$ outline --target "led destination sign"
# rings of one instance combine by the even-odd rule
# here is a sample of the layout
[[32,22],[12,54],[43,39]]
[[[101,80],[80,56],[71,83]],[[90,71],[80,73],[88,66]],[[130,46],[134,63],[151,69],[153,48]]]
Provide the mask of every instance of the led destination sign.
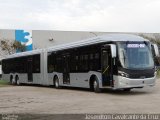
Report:
[[144,48],[145,46],[145,44],[128,44],[127,47],[130,48]]

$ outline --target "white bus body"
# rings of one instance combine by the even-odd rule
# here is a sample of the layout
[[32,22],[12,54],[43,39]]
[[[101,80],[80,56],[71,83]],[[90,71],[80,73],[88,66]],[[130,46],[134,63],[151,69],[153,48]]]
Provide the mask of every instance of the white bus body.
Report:
[[109,35],[100,36],[81,41],[52,47],[47,49],[35,50],[27,52],[17,53],[9,56],[2,60],[2,68],[3,72],[2,76],[4,80],[7,80],[14,84],[18,84],[22,83],[31,84],[50,85],[54,85],[58,88],[61,86],[66,86],[87,88],[91,88],[96,92],[100,92],[101,88],[105,88],[120,89],[129,90],[133,88],[142,88],[146,86],[154,86],[155,84],[156,74],[151,47],[151,43],[147,40],[141,37],[135,35],[125,34],[107,34]]

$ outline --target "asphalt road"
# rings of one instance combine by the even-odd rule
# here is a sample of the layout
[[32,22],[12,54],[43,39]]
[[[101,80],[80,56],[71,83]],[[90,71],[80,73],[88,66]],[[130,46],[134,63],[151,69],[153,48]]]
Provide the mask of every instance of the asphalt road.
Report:
[[141,89],[133,89],[131,92],[117,91],[106,90],[101,93],[96,94],[98,93],[90,92],[91,91],[82,89],[68,88],[56,89],[51,87],[33,86],[14,86],[0,87],[0,113],[13,113],[17,114],[21,113],[26,114],[66,114],[95,113],[139,113],[137,114],[146,113],[160,113],[160,79],[157,79],[156,86],[152,87],[148,87]]

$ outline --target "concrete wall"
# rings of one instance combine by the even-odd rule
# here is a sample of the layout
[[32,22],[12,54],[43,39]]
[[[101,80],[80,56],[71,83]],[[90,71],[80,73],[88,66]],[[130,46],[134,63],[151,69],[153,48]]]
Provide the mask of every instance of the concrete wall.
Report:
[[[76,41],[77,41],[100,35],[107,34],[106,32],[83,32],[67,31],[58,31],[36,30],[32,30],[32,37],[33,49],[36,49],[45,48],[57,45],[71,42]],[[15,30],[5,30],[1,29],[0,32],[0,39],[2,40],[4,39],[14,41],[16,37],[15,36]]]
[[68,43],[81,40],[100,35],[107,34],[104,32],[81,32],[59,31],[45,31],[35,30],[33,31],[32,32],[32,36],[33,34],[32,40],[33,38],[33,47],[34,49],[41,48],[45,48],[61,44]]
[[15,40],[15,30],[5,30],[1,29],[0,32],[0,39],[3,40],[3,39],[10,40]]

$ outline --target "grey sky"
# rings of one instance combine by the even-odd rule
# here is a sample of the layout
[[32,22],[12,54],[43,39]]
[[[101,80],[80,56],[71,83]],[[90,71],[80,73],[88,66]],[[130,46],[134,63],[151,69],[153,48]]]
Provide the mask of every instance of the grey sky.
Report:
[[52,30],[79,31],[94,31],[117,32],[160,32],[160,0],[0,0],[0,29],[34,29],[38,30],[39,29],[43,30],[47,29]]

